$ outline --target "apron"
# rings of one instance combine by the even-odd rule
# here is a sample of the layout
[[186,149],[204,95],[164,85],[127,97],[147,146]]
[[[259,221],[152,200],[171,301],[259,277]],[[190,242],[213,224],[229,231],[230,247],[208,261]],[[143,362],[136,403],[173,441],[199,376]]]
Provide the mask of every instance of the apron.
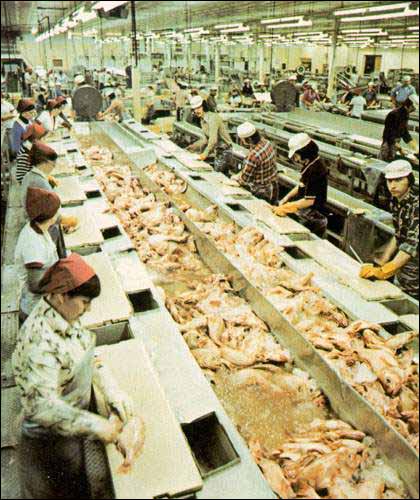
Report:
[[[23,499],[69,499],[74,498],[81,499],[90,498],[86,479],[83,455],[83,438],[61,436],[50,431],[34,422],[24,419],[22,426],[22,438],[18,448],[19,470]],[[69,402],[81,409],[88,409],[91,397],[94,345],[84,355],[76,369],[74,377],[61,397],[65,401]]]
[[226,174],[230,172],[234,168],[233,155],[232,147],[227,144],[223,142],[217,145],[215,152],[214,164],[214,168],[216,172],[221,172]]
[[394,281],[395,285],[402,289],[406,293],[415,299],[419,301],[419,263],[418,259],[411,258],[408,262],[396,275]]

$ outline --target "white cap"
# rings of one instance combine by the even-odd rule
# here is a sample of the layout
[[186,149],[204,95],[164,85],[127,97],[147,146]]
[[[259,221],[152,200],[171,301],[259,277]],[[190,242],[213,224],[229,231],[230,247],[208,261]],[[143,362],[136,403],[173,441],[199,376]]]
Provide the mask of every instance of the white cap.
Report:
[[192,109],[196,109],[202,106],[203,104],[203,100],[201,96],[193,96],[190,101],[190,105]]
[[373,81],[370,81],[368,84],[368,86],[374,86],[375,85]]
[[409,98],[416,110],[417,109],[419,108],[419,96],[413,94],[409,96]]
[[217,86],[213,86],[209,89],[212,91],[218,91],[218,87]]
[[74,79],[74,83],[77,85],[82,83],[86,80],[85,79],[83,75],[76,75]]
[[255,127],[252,123],[248,122],[244,122],[243,124],[239,125],[237,129],[237,133],[239,138],[244,139],[250,137],[256,132],[256,128]]
[[411,77],[408,75],[407,75],[403,77],[403,82],[407,82],[411,81]]
[[293,74],[289,76],[288,79],[289,80],[297,80],[297,76]]
[[386,179],[395,179],[405,177],[411,174],[413,171],[411,164],[405,160],[396,160],[387,165],[384,171]]
[[299,133],[290,138],[288,143],[289,153],[288,155],[289,159],[292,158],[295,153],[306,146],[310,143],[312,139],[310,138],[308,134],[304,133]]

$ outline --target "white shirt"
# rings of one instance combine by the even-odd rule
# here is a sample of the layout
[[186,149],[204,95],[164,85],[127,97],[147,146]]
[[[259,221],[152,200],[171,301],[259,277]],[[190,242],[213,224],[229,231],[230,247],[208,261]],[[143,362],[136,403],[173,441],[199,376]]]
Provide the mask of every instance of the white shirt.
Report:
[[360,95],[358,96],[353,97],[350,103],[352,105],[352,109],[351,116],[355,117],[360,118],[366,105],[367,104],[365,98]]
[[43,126],[47,132],[52,132],[55,130],[62,124],[63,120],[58,116],[54,120],[50,113],[46,110],[43,110],[37,119]]
[[[1,102],[1,115],[2,117],[13,112],[15,112],[15,109],[13,105],[7,101],[3,99]],[[2,121],[2,126],[3,126],[7,129],[11,129],[16,118],[12,118],[5,121]]]
[[28,285],[28,272],[25,266],[27,264],[37,262],[43,265],[42,269],[45,271],[50,267],[58,260],[58,256],[56,246],[51,238],[50,234],[47,232],[39,234],[32,228],[29,222],[23,227],[20,233],[15,250],[15,263],[17,267],[18,278],[22,287],[22,291],[20,307],[23,312],[29,315],[34,307],[42,297],[42,295],[30,292]]

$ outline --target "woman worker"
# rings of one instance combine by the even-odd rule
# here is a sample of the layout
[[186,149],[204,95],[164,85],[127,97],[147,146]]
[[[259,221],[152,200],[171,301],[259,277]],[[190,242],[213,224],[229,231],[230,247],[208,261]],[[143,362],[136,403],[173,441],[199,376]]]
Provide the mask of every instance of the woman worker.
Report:
[[54,99],[48,100],[46,110],[42,111],[41,114],[37,117],[37,121],[43,126],[48,133],[52,133],[57,129],[61,122],[59,115],[62,111],[61,107],[61,103]]
[[[19,448],[19,468],[24,498],[68,499],[73,498],[89,498],[84,469],[82,449],[83,438],[98,440],[104,443],[115,443],[124,455],[128,452],[120,440],[122,427],[133,416],[132,403],[118,387],[112,375],[94,354],[96,335],[81,326],[80,317],[89,309],[91,301],[100,295],[101,287],[99,279],[94,270],[78,255],[73,253],[70,257],[57,261],[44,275],[38,284],[43,295],[21,328],[12,361],[16,384],[20,391],[23,410],[22,436]],[[99,388],[104,397],[109,414],[107,419],[89,411],[92,384]]]
[[[32,147],[30,155],[32,168],[24,177],[22,183],[22,205],[27,207],[27,192],[30,187],[36,187],[48,191],[52,191],[54,187],[58,185],[56,179],[50,175],[55,166],[55,162],[57,158],[57,153],[49,146],[38,141],[35,141]],[[61,226],[65,232],[68,233],[75,231],[78,225],[78,218],[71,216],[61,216],[50,229],[51,236],[57,247],[59,257],[66,257],[66,251],[63,236],[61,230]]]
[[232,141],[226,126],[221,117],[218,113],[208,111],[207,104],[203,101],[202,97],[197,95],[191,98],[190,104],[194,115],[200,120],[201,128],[205,136],[189,146],[187,149],[191,151],[199,151],[205,149],[199,156],[199,160],[204,161],[215,151],[214,167],[216,171],[227,172],[230,168],[232,153]]
[[397,160],[390,163],[385,169],[385,176],[388,188],[392,197],[390,209],[392,214],[395,235],[379,262],[380,267],[369,264],[363,265],[360,272],[360,278],[386,280],[395,276],[395,283],[406,293],[419,301],[419,193],[415,186],[415,179],[411,165],[407,160]]
[[35,102],[31,99],[25,99],[20,100],[17,107],[17,110],[19,114],[12,127],[10,137],[11,151],[13,156],[16,157],[21,147],[23,141],[22,137],[27,127],[32,123],[36,116]]
[[31,312],[41,297],[38,286],[40,279],[45,271],[58,260],[58,255],[56,245],[52,239],[49,230],[56,222],[59,216],[60,200],[57,194],[42,189],[29,187],[26,198],[26,209],[29,221],[20,232],[15,250],[15,263],[17,267],[19,279],[22,287],[19,318],[22,323]]
[[[274,213],[279,216],[285,216],[289,214],[296,213],[300,222],[314,233],[320,237],[325,237],[328,221],[326,215],[326,207],[328,184],[328,171],[319,156],[319,149],[316,143],[305,133],[298,133],[289,140],[289,158],[302,167],[300,183],[285,196],[280,202],[279,207],[273,208]],[[299,200],[290,202],[288,201],[297,197]]]
[[22,136],[23,142],[19,152],[17,156],[16,163],[16,179],[20,185],[21,184],[25,175],[32,169],[33,165],[32,159],[31,152],[34,142],[42,138],[47,133],[43,126],[35,122],[29,125]]

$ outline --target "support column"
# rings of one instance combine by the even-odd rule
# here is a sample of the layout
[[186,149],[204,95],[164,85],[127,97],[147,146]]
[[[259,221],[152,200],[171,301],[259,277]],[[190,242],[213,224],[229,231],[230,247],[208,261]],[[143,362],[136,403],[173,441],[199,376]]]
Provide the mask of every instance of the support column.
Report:
[[328,81],[327,96],[331,99],[334,93],[335,89],[336,65],[337,40],[339,24],[339,19],[335,19],[334,30],[332,38],[331,52],[330,56],[328,74]]
[[262,44],[257,47],[257,57],[258,77],[260,83],[264,82],[264,75],[265,77],[264,70],[264,45]]
[[134,119],[140,122],[142,117],[142,112],[143,104],[141,101],[140,84],[141,86],[141,75],[140,66],[135,67],[135,61],[133,58],[132,63],[132,95],[133,111]]
[[215,44],[215,81],[217,84],[220,78],[220,48],[218,44]]
[[205,64],[207,72],[210,74],[211,63],[210,62],[210,49],[209,42],[207,39],[204,43],[205,53],[205,59],[206,63]]
[[186,55],[187,67],[188,73],[192,75],[192,42],[190,39],[189,43],[186,44]]

